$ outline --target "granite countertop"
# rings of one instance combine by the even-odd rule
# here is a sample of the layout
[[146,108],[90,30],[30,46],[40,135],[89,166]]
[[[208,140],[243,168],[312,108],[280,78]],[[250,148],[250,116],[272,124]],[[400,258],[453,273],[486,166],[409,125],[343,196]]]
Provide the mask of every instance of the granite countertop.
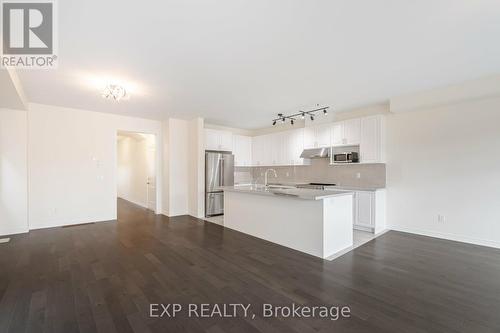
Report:
[[[336,189],[344,191],[374,191],[382,189],[384,189],[384,187],[362,187],[354,186],[340,185],[337,185],[333,186],[326,186],[325,189],[328,190],[336,190]],[[283,186],[292,186],[305,185],[309,183],[302,182],[298,183],[288,182],[274,183],[270,182],[269,185],[276,186],[282,185]]]
[[276,188],[260,186],[243,186],[233,186],[221,187],[225,191],[238,192],[261,195],[279,196],[302,199],[307,200],[321,200],[327,198],[338,196],[347,195],[352,195],[353,193],[349,191],[321,190],[310,189],[294,188]]
[[[338,185],[333,186],[329,186],[325,187],[326,190],[353,191],[375,191],[385,189],[385,187],[376,187],[358,186]],[[309,183],[299,182],[288,182],[269,182],[269,186],[274,187],[284,186],[285,187],[295,187],[299,185],[306,185]],[[252,186],[252,183],[239,183],[234,186]]]

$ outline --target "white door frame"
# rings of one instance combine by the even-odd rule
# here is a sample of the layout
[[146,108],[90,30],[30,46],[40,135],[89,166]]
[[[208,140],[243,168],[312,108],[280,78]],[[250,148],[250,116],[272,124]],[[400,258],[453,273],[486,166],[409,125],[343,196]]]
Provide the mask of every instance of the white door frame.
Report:
[[[154,214],[161,214],[162,210],[162,163],[162,139],[161,132],[152,132],[136,130],[126,129],[118,129],[115,131],[114,144],[115,145],[114,152],[114,161],[115,165],[114,180],[114,190],[115,198],[117,198],[118,194],[117,190],[118,186],[117,178],[118,172],[118,168],[117,139],[119,132],[132,133],[146,134],[155,136],[155,176],[156,198],[156,206],[154,210]],[[115,204],[115,220],[117,217],[117,204]]]

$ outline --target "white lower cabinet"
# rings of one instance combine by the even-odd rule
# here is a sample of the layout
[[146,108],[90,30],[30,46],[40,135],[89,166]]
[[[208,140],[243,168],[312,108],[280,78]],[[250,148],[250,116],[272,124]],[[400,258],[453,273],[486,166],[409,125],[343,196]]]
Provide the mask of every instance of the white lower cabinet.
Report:
[[385,190],[383,189],[373,191],[356,191],[354,197],[354,202],[353,206],[354,212],[354,228],[360,230],[369,231],[378,233],[386,229],[385,204]]
[[374,210],[375,192],[365,192],[357,191],[355,195],[355,226],[367,228],[369,229],[374,227]]

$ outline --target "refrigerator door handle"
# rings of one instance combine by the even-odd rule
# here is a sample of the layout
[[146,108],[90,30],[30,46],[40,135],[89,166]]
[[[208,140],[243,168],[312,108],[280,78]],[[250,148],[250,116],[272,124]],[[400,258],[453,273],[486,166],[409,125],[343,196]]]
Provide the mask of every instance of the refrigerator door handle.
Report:
[[219,185],[223,186],[225,185],[224,180],[225,173],[224,172],[224,159],[221,159],[221,173],[220,182],[221,184]]

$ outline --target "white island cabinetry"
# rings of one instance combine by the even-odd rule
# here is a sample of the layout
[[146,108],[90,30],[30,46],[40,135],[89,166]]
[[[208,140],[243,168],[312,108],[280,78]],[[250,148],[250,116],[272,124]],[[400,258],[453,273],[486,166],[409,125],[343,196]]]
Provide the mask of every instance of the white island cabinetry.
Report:
[[353,192],[323,191],[300,189],[292,189],[273,192],[269,190],[259,190],[252,187],[233,187],[224,189],[224,226],[247,234],[273,242],[317,257],[326,258],[353,245]]

